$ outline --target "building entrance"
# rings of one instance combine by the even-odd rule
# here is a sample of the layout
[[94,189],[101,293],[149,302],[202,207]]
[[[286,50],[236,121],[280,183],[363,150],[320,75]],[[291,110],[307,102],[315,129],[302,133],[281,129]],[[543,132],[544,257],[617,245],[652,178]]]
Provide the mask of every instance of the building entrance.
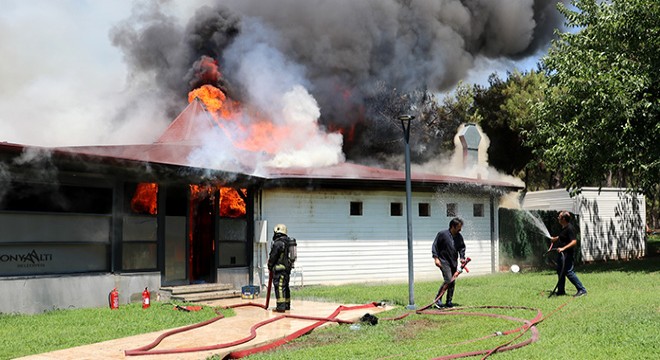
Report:
[[189,280],[191,284],[200,283],[211,283],[215,282],[216,274],[216,266],[215,262],[216,256],[216,243],[215,239],[216,229],[216,209],[218,208],[216,191],[195,186],[191,186],[190,206],[189,217],[189,234],[188,238],[189,258]]

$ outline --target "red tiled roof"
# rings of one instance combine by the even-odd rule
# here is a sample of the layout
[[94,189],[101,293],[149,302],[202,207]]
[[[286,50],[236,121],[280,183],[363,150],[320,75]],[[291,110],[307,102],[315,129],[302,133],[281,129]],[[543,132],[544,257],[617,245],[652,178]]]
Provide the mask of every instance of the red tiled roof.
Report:
[[179,144],[186,143],[202,144],[204,136],[210,132],[218,131],[218,128],[211,116],[206,110],[202,102],[196,98],[172,121],[172,122],[164,132],[155,142],[156,144],[171,143],[175,143]]
[[[289,178],[296,179],[310,178],[315,179],[341,179],[364,180],[393,181],[401,182],[405,181],[405,172],[397,170],[384,169],[346,162],[332,166],[317,168],[269,168],[269,174],[266,178],[277,179],[285,179]],[[443,175],[420,173],[411,173],[411,181],[418,183],[428,183],[449,184],[453,183],[470,184],[514,188],[523,188],[508,182]]]
[[[195,99],[175,119],[161,136],[152,144],[101,146],[78,146],[53,148],[59,152],[102,157],[196,168],[208,168],[212,170],[250,175],[254,175],[256,170],[256,154],[245,151],[230,164],[223,163],[221,168],[209,168],[208,164],[194,163],[190,155],[202,145],[203,139],[208,138],[209,133],[215,132],[220,136],[224,136],[200,100]],[[315,179],[401,182],[405,181],[405,175],[403,171],[384,169],[345,162],[333,166],[309,168],[266,168],[266,172],[255,175],[267,179]],[[437,184],[450,184],[454,183],[492,186],[519,189],[523,187],[507,182],[431,174],[411,173],[411,180],[416,183]]]

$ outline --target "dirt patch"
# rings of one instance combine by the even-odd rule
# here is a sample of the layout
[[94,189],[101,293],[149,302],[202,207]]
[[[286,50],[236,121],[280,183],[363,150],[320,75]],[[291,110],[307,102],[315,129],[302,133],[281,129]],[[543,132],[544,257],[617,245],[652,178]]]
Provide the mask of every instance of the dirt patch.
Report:
[[417,318],[406,321],[398,322],[391,328],[393,340],[397,342],[404,342],[418,337],[419,333],[427,330],[431,327],[435,327],[439,326],[437,319]]

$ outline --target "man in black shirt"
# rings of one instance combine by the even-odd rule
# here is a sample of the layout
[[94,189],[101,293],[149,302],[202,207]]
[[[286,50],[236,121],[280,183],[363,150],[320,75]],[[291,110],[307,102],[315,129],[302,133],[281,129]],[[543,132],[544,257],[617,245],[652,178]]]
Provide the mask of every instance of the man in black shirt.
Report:
[[449,308],[453,306],[452,302],[455,286],[455,282],[451,281],[454,274],[457,270],[458,263],[457,260],[460,255],[461,263],[465,263],[465,251],[466,249],[463,237],[460,233],[463,225],[463,220],[459,218],[455,218],[450,221],[449,229],[441,231],[437,234],[432,246],[432,254],[436,266],[441,269],[444,282],[440,287],[436,296],[435,306],[439,308],[443,306],[442,299],[438,297],[442,291],[443,286],[447,286],[446,295],[446,302],[444,306]]
[[580,281],[574,271],[574,250],[577,244],[577,239],[575,231],[570,221],[570,213],[566,211],[561,211],[558,216],[558,220],[562,228],[558,236],[552,237],[551,240],[557,248],[558,253],[557,264],[557,269],[558,279],[556,295],[565,295],[565,283],[566,277],[576,287],[577,293],[573,296],[578,297],[588,294],[586,289]]

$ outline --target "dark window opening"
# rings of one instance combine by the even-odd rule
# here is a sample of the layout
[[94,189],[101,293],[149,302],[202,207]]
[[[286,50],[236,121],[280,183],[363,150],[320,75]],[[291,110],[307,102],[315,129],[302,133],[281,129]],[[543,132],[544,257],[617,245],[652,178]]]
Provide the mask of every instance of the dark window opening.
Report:
[[158,183],[125,183],[124,188],[124,213],[122,221],[122,260],[121,269],[125,271],[134,271],[155,270],[157,266],[157,233],[158,225],[156,216],[158,208]]
[[476,217],[483,217],[484,215],[484,205],[482,204],[473,204],[473,216]]
[[350,215],[353,216],[362,216],[363,214],[363,206],[362,202],[350,202]]
[[446,216],[449,217],[454,217],[458,215],[458,207],[456,203],[448,203],[446,207]]
[[418,210],[419,216],[422,217],[430,217],[430,204],[428,203],[419,203]]
[[403,212],[403,210],[402,203],[391,203],[390,206],[390,215],[393,216],[402,216]]
[[3,263],[0,272],[0,276],[82,273],[103,271],[110,271],[111,218],[113,202],[113,189],[86,185],[65,185],[57,183],[43,183],[16,181],[0,185],[0,253]]
[[27,183],[12,183],[6,190],[5,196],[0,203],[0,210],[17,211],[30,211],[39,212],[62,213],[101,214],[108,214],[112,213],[112,203],[113,191],[109,188],[105,188],[51,184]]
[[169,187],[166,192],[166,208],[165,212],[167,216],[186,216],[187,212],[188,201],[187,192],[188,189],[185,187]]

